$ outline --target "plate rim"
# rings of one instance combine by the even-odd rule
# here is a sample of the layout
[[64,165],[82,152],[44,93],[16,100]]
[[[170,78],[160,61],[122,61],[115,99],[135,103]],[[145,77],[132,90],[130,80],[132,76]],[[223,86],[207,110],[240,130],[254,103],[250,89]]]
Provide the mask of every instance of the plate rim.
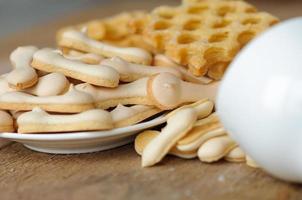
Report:
[[149,121],[144,122],[129,126],[107,130],[99,131],[86,131],[67,133],[49,133],[43,134],[45,133],[27,134],[14,133],[6,132],[0,133],[0,139],[17,140],[24,140],[47,141],[56,141],[61,140],[59,141],[70,140],[81,140],[86,139],[103,138],[121,135],[132,132],[138,131],[165,123],[166,119],[165,114],[162,115]]

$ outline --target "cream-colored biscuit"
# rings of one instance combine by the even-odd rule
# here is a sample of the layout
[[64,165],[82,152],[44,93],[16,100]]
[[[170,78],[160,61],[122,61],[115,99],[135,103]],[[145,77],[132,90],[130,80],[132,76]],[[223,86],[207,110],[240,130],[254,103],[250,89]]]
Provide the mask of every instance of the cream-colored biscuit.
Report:
[[256,168],[260,168],[260,167],[250,156],[246,155],[246,164],[251,167]]
[[159,108],[163,110],[169,110],[188,102],[194,102],[206,98],[215,99],[216,91],[219,83],[215,83],[208,85],[202,85],[185,82],[180,79],[172,74],[168,73],[161,73],[153,77],[146,78],[142,78],[130,83],[122,85],[116,88],[111,89],[109,88],[105,88],[95,87],[88,84],[80,84],[75,87],[80,90],[88,93],[92,95],[95,99],[97,107],[100,108],[106,109],[110,107],[114,107],[120,104],[126,105],[127,104],[132,104],[155,105]]
[[193,108],[184,108],[175,113],[167,119],[167,124],[165,128],[163,128],[162,132],[156,137],[147,145],[143,151],[142,156],[142,166],[145,167],[151,166],[161,161],[163,157],[167,154],[180,138],[184,137],[188,131],[192,128],[196,120],[197,120],[198,114]]
[[226,135],[226,132],[223,127],[220,123],[216,114],[213,114],[208,117],[200,120],[199,120],[195,123],[193,128],[187,135],[177,142],[177,149],[184,151],[190,151],[198,149],[203,143],[212,138],[215,137]]
[[109,66],[115,69],[119,72],[120,76],[120,80],[124,82],[131,82],[144,77],[151,76],[156,74],[165,72],[173,74],[178,77],[181,77],[181,73],[177,70],[173,68],[161,67],[157,67],[138,64],[130,63],[118,57],[112,57],[114,58],[107,59],[102,61],[101,64],[104,65]]
[[90,64],[95,65],[100,63],[104,58],[103,56],[98,55],[91,53],[84,53],[74,50],[69,50],[67,54],[64,54],[64,58],[65,57],[72,60],[77,60],[83,62],[87,64]]
[[245,162],[246,160],[246,156],[242,149],[239,147],[237,147],[235,148],[228,153],[224,158],[226,160],[230,162]]
[[112,119],[110,113],[104,110],[98,109],[94,109],[75,114],[67,115],[60,115],[50,114],[39,108],[34,108],[33,110],[20,115],[17,120],[18,126],[18,133],[39,133],[62,132],[82,131],[105,130],[113,128],[113,124]]
[[201,76],[199,77],[195,76],[185,68],[182,66],[178,64],[177,64],[165,55],[163,54],[156,54],[153,59],[153,64],[154,66],[171,67],[175,68],[182,74],[183,80],[194,83],[201,84],[208,84],[212,82],[213,82],[213,80],[207,77]]
[[69,86],[69,82],[67,79],[63,74],[59,73],[51,73],[41,77],[40,77],[37,84],[30,88],[25,89],[24,92],[38,96],[54,96],[62,94],[68,91]]
[[[63,74],[59,73],[52,73],[43,76],[39,78],[37,83],[33,86],[29,88],[27,88],[21,91],[37,96],[53,96],[57,95],[62,94],[68,90],[69,86],[69,82],[65,76]],[[17,91],[17,90],[10,87],[5,78],[6,74],[0,76],[0,95],[9,92]]]
[[213,162],[217,161],[225,156],[233,149],[237,146],[235,142],[228,136],[219,136],[221,137],[216,137],[209,140],[204,143],[198,150],[198,155],[199,159],[203,162]]
[[147,91],[147,84],[148,78],[143,78],[136,81],[126,84],[119,85],[117,88],[110,88],[96,87],[86,83],[82,84],[76,85],[76,89],[87,93],[93,96],[95,100],[96,107],[104,109],[117,106],[119,104],[125,105],[134,104],[149,105],[153,105],[153,102],[148,98]]
[[91,95],[77,90],[71,86],[68,92],[62,95],[54,96],[47,96],[39,97],[28,94],[21,92],[10,92],[0,95],[0,109],[11,110],[17,110],[21,111],[26,110],[31,110],[35,107],[39,107],[47,111],[59,112],[60,113],[76,113],[85,111],[94,108],[94,100]]
[[14,130],[14,124],[13,119],[11,115],[4,111],[0,110],[0,132],[14,132],[15,128]]
[[110,57],[117,56],[122,58],[130,62],[141,64],[145,64],[147,65],[151,63],[152,57],[150,53],[143,49],[132,47],[131,48],[119,47],[108,44],[98,41],[91,39],[84,33],[80,31],[73,29],[67,29],[60,35],[58,43],[59,43],[59,46],[66,47],[77,50],[85,52],[94,53],[101,56]]
[[59,72],[64,74],[65,76],[73,78],[78,79],[85,82],[100,86],[111,87],[116,87],[119,82],[119,75],[117,71],[110,67],[106,66],[95,65],[91,65],[78,61],[65,58],[60,51],[48,48],[45,48],[38,51],[34,54],[33,59],[32,66],[37,69],[44,71],[51,72]]
[[112,118],[115,125],[115,127],[124,127],[138,123],[144,120],[161,112],[161,110],[155,107],[151,106],[140,105],[136,105],[128,107],[124,106],[120,103],[116,108],[111,111]]
[[38,78],[36,71],[30,66],[31,61],[33,57],[33,54],[38,50],[36,47],[32,46],[26,46],[22,47],[19,47],[11,53],[10,58],[12,64],[15,68],[10,73],[9,72],[5,78],[11,88],[18,90],[21,90],[32,86],[37,82]]
[[211,84],[207,85],[201,85],[183,81],[179,78],[169,73],[161,73],[152,77],[148,81],[148,95],[150,99],[154,102],[156,106],[164,110],[172,109],[184,103],[193,102],[206,98],[215,101],[216,93],[220,82],[215,82]]
[[176,109],[175,109],[166,115],[167,119],[168,118],[172,116],[176,113],[180,111],[179,110],[187,108],[193,108],[197,113],[197,119],[199,120],[208,117],[212,112],[214,107],[214,103],[211,101],[205,98],[193,103],[184,105]]
[[16,90],[10,87],[9,86],[9,85],[5,78],[7,75],[8,74],[2,74],[4,75],[0,75],[0,95],[5,93],[7,92],[16,91]]
[[[139,134],[135,139],[134,145],[135,147],[136,152],[141,156],[144,149],[147,145],[151,141],[161,133],[159,131],[147,130]],[[180,151],[174,147],[169,151],[170,156],[171,155],[186,159],[191,159],[197,157],[197,151],[186,152],[184,151]]]

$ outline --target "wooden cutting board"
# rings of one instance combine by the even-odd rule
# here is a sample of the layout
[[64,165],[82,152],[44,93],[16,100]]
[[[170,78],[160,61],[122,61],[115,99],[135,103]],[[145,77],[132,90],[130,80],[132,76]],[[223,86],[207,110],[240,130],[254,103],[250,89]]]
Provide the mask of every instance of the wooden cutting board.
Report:
[[[146,169],[140,168],[140,158],[133,149],[133,145],[128,145],[112,150],[97,153],[81,155],[50,155],[31,151],[19,144],[15,143],[0,150],[0,199],[41,199],[45,200],[52,199],[58,200],[63,199],[139,199],[202,199],[206,200],[221,199],[227,200],[242,199],[302,199],[301,186],[280,181],[271,177],[261,170],[250,168],[243,164],[233,164],[222,161],[214,164],[203,164],[198,159],[192,160],[184,160],[169,156],[159,165]],[[47,46],[54,46],[55,32],[60,27],[94,18],[106,16],[125,10],[151,8],[162,3],[159,1],[113,1],[109,6],[99,7],[69,15],[35,27],[30,27],[26,30],[0,39],[0,60],[2,64],[0,68],[1,72],[8,70],[8,55],[16,46],[32,44],[42,47]],[[263,1],[252,0],[258,7],[269,11],[284,19],[299,15],[302,8],[302,1],[296,0],[269,0]],[[164,4],[175,4],[179,2],[166,0]]]

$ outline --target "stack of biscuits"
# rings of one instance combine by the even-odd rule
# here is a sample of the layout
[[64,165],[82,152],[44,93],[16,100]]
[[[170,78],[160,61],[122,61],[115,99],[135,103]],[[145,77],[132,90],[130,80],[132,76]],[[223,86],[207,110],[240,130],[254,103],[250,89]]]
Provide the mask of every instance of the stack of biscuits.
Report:
[[48,133],[105,130],[133,125],[166,111],[171,112],[166,115],[167,125],[161,130],[148,130],[138,135],[135,141],[135,149],[142,157],[142,166],[151,166],[159,162],[167,153],[184,158],[194,158],[198,156],[203,162],[213,162],[224,158],[229,161],[238,162],[246,161],[246,155],[227,134],[214,111],[214,104],[217,88],[225,70],[236,54],[247,42],[266,29],[278,22],[277,18],[265,12],[260,12],[253,6],[243,1],[231,0],[185,0],[178,6],[161,6],[149,12],[135,11],[106,18],[93,20],[86,23],[62,28],[57,34],[57,48],[38,48],[34,46],[17,47],[10,55],[12,70],[0,76],[0,132],[35,133]]

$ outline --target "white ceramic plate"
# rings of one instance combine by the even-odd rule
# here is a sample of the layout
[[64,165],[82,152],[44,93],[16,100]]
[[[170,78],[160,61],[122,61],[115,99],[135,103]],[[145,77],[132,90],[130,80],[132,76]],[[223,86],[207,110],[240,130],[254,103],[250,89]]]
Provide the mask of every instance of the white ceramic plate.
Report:
[[61,154],[70,154],[87,153],[111,149],[132,142],[136,134],[141,131],[161,124],[165,122],[166,119],[163,114],[162,116],[156,118],[149,121],[126,127],[114,129],[106,131],[81,132],[65,133],[41,134],[29,134],[7,133],[0,133],[0,138],[2,138],[14,141],[21,143],[28,148],[37,151],[46,153]]

